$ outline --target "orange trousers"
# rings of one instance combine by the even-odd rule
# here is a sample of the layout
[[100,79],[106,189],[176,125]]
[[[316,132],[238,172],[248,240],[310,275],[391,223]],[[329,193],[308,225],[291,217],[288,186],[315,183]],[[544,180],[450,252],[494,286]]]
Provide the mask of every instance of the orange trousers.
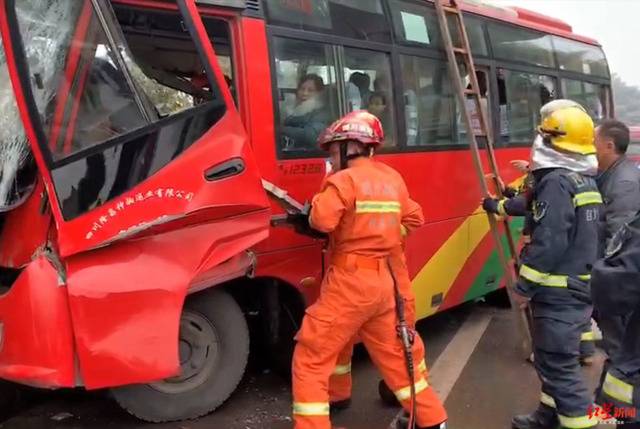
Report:
[[[353,380],[352,379],[351,366],[353,350],[356,340],[354,339],[339,353],[337,363],[330,378],[329,385],[329,390],[330,402],[335,402],[345,400],[351,398]],[[397,248],[390,257],[391,265],[400,293],[404,300],[405,316],[407,322],[412,329],[415,329],[416,316],[415,315],[415,297],[411,288],[411,282],[408,270],[406,264],[403,251]],[[413,348],[413,354],[414,368],[418,368],[424,377],[428,380],[428,372],[425,357],[425,346],[420,336],[416,333]]]
[[[330,265],[323,282],[320,298],[307,309],[301,328],[296,337],[297,342],[293,362],[293,416],[295,429],[331,429],[329,399],[329,378],[336,369],[339,354],[350,344],[355,336],[359,335],[373,361],[387,384],[394,392],[405,409],[409,411],[411,403],[409,378],[406,369],[402,347],[396,332],[396,318],[393,281],[384,259],[379,259],[375,268],[369,263],[361,266],[357,260],[343,266]],[[416,366],[414,374],[416,397],[417,422],[418,426],[431,426],[439,424],[447,419],[446,411],[420,370]]]

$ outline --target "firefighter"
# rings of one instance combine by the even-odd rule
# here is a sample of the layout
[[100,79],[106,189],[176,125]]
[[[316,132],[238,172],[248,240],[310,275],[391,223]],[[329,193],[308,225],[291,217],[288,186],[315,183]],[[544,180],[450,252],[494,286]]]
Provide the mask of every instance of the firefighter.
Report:
[[321,190],[313,199],[308,221],[309,228],[329,234],[330,264],[322,284],[319,299],[307,309],[301,328],[297,335],[293,363],[293,407],[294,427],[298,429],[331,429],[328,380],[336,367],[338,356],[358,334],[384,379],[420,428],[444,428],[447,417],[444,407],[420,371],[415,367],[410,376],[403,346],[397,335],[396,283],[390,261],[391,252],[401,245],[402,223],[411,210],[406,184],[396,171],[371,159],[375,149],[381,145],[384,137],[380,120],[367,112],[359,111],[350,113],[330,126],[319,139],[321,148],[330,152],[335,173],[326,180]]
[[618,428],[640,428],[640,249],[640,214],[629,222],[622,226],[612,238],[606,249],[604,258],[596,262],[592,271],[591,290],[594,306],[601,315],[629,318],[623,330],[623,340],[617,353],[611,356],[606,373],[601,382],[596,399],[601,411],[625,423],[618,424]]
[[594,125],[588,114],[579,107],[562,107],[545,116],[537,130],[541,137],[534,142],[531,168],[533,177],[531,241],[522,251],[516,291],[517,300],[524,306],[530,300],[534,320],[533,339],[535,366],[542,383],[540,404],[533,414],[513,417],[512,426],[517,429],[555,429],[559,423],[562,428],[588,428],[597,426],[587,414],[592,400],[580,372],[579,351],[582,327],[590,317],[591,308],[587,282],[591,267],[597,258],[598,246],[598,224],[602,203],[594,178],[588,174],[594,174]]
[[[503,216],[507,215],[514,216],[525,216],[525,223],[523,231],[524,243],[528,244],[530,240],[531,224],[531,216],[532,188],[535,180],[529,170],[526,179],[518,191],[510,188],[505,188],[505,198],[501,200],[488,198],[483,201],[483,208],[489,212]],[[580,346],[580,364],[588,366],[593,365],[595,353],[595,337],[592,330],[591,317],[583,323]],[[574,107],[586,111],[581,105],[571,100],[563,99],[557,99],[546,104],[540,109],[541,121],[545,120],[554,112],[560,109]],[[593,153],[580,160],[581,166],[579,170],[589,176],[597,174],[597,157]],[[535,148],[542,143],[542,136],[538,135],[532,149],[532,156],[535,152]],[[525,160],[517,162],[522,170],[526,164],[526,169],[530,170],[528,164]]]
[[[415,297],[411,288],[411,281],[406,262],[404,250],[404,240],[411,232],[424,225],[424,216],[421,208],[415,201],[408,199],[409,209],[402,220],[401,231],[403,239],[403,244],[393,249],[390,256],[391,267],[395,275],[397,284],[405,304],[407,322],[411,328],[415,330]],[[332,410],[340,410],[348,408],[351,403],[352,377],[351,370],[351,363],[355,338],[339,354],[336,367],[329,380],[329,389],[330,401]],[[427,380],[428,375],[425,357],[425,350],[423,342],[420,336],[416,335],[414,340],[413,349],[414,364]],[[379,391],[382,398],[388,403],[394,405],[399,405],[396,398],[382,379],[379,384]],[[382,165],[378,163],[374,165]]]

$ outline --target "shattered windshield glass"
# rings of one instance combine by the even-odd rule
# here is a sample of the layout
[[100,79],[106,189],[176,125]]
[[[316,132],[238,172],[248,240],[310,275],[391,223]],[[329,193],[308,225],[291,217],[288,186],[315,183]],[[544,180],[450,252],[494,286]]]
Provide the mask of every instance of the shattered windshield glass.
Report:
[[21,120],[11,84],[4,49],[0,49],[0,190],[0,212],[6,212],[20,205],[30,193],[35,183],[35,168],[33,159]]

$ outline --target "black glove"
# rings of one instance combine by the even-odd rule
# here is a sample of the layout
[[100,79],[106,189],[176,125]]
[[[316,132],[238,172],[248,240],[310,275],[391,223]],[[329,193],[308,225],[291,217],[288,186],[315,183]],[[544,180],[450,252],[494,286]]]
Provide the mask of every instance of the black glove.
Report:
[[515,189],[511,187],[508,186],[504,188],[503,195],[507,198],[511,198],[515,197],[518,193],[519,192]]
[[496,215],[500,214],[498,210],[498,206],[499,200],[497,199],[489,198],[485,198],[483,201],[482,206],[484,210],[490,213],[496,214]]
[[323,239],[327,238],[327,234],[316,230],[311,227],[309,223],[310,206],[308,203],[300,213],[292,214],[287,214],[287,222],[291,224],[296,232],[302,235],[305,235],[314,238]]

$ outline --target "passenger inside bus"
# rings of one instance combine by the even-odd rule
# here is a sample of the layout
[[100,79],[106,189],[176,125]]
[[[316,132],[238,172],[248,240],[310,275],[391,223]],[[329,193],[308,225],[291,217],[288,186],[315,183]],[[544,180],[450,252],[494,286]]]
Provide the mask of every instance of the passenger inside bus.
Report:
[[366,106],[369,101],[371,94],[370,86],[371,84],[371,79],[369,75],[365,73],[361,72],[355,72],[350,75],[349,82],[352,83],[357,88],[359,92],[360,98],[362,102],[361,106]]
[[387,98],[384,93],[379,92],[375,92],[370,95],[368,102],[367,110],[378,118],[381,122],[384,130],[390,129],[390,122],[389,111],[387,107]]
[[300,79],[297,87],[295,101],[292,106],[284,106],[284,120],[282,129],[283,133],[285,148],[290,148],[310,150],[316,149],[316,141],[319,135],[329,123],[330,119],[323,99],[325,87],[323,79],[319,76],[315,74],[307,74]]
[[[410,89],[410,88],[405,90],[404,94],[405,116],[406,134],[407,132],[406,142],[407,146],[413,146],[417,145],[418,139],[418,117],[417,96],[414,90]],[[374,82],[374,91],[383,95],[388,99],[391,97],[391,88],[389,76],[385,73],[380,73],[376,78]],[[387,136],[392,135],[393,130],[389,128],[385,127],[385,133]]]

